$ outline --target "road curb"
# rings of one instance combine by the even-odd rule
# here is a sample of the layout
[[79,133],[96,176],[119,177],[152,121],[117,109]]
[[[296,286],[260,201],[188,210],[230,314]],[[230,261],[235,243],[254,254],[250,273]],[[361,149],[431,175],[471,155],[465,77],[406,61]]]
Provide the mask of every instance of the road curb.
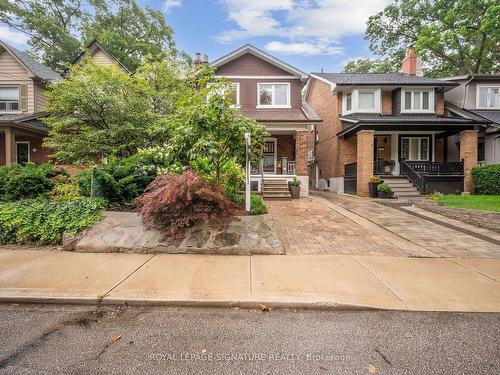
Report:
[[260,309],[262,305],[271,310],[276,309],[295,309],[308,310],[341,311],[394,310],[394,309],[375,306],[339,303],[331,302],[293,302],[264,300],[246,301],[198,300],[165,300],[143,299],[103,298],[104,299],[81,297],[36,297],[20,296],[18,297],[0,297],[0,303],[37,304],[67,304],[113,306],[113,305],[146,306],[185,307],[214,308],[227,308]]

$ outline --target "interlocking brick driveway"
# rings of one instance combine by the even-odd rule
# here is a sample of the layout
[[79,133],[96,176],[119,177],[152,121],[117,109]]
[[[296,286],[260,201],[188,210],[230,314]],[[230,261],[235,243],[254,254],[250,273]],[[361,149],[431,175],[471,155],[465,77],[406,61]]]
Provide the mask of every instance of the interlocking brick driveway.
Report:
[[[278,222],[278,233],[288,254],[338,254],[391,256],[500,258],[500,246],[447,227],[390,207],[382,206],[367,199],[355,198],[329,193],[322,193],[321,196],[316,195],[291,201],[268,201],[269,212]],[[497,234],[490,232],[492,238],[496,238]]]

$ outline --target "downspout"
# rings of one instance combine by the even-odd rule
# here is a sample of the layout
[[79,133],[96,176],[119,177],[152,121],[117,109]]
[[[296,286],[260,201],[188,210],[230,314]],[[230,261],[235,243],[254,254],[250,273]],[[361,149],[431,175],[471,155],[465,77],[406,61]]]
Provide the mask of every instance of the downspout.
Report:
[[465,107],[466,98],[468,97],[468,90],[470,82],[475,78],[473,77],[475,76],[471,75],[467,82],[465,84],[464,90],[464,94],[462,104],[462,108],[466,108]]

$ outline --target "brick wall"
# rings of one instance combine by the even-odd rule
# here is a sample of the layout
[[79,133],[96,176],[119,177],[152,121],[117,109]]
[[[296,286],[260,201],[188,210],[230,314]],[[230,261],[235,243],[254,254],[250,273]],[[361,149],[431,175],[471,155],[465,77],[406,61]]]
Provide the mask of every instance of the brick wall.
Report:
[[472,183],[472,177],[471,172],[473,167],[477,166],[478,148],[478,130],[465,130],[460,133],[460,160],[464,159],[464,173],[465,177],[464,182],[464,192],[472,192],[473,188]]
[[282,168],[282,164],[281,162],[283,157],[287,157],[289,162],[295,160],[295,143],[293,135],[271,135],[271,137],[275,137],[277,140],[277,173],[281,173]]
[[361,130],[356,134],[357,142],[357,195],[362,196],[369,196],[368,183],[369,178],[373,175],[373,165],[374,143],[374,130]]
[[296,131],[295,147],[296,175],[307,176],[308,174],[308,162],[307,158],[309,139],[309,131]]
[[439,115],[444,115],[445,112],[444,107],[444,92],[440,91],[442,92],[436,92],[436,101],[435,106],[436,114]]
[[390,91],[382,91],[382,114],[385,115],[391,115],[392,113],[392,92]]

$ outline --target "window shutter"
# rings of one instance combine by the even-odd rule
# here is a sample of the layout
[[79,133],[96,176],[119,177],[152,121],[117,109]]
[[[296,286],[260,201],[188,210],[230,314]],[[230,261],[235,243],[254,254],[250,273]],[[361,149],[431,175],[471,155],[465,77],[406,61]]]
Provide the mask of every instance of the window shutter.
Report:
[[27,96],[28,90],[27,84],[21,84],[20,87],[20,110],[24,112],[28,110],[28,105],[27,100],[28,100]]

